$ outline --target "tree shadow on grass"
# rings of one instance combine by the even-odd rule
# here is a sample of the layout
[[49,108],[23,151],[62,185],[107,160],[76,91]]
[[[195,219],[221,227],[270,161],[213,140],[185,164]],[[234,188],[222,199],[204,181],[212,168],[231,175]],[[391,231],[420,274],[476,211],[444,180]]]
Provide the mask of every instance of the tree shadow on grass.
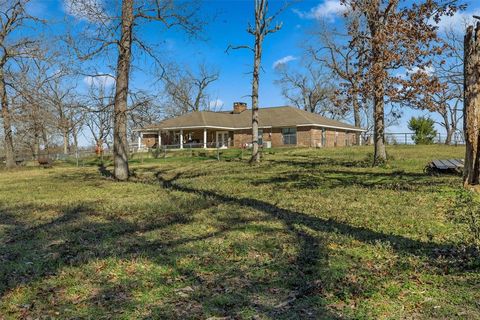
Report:
[[[318,283],[318,263],[322,264],[321,268],[325,268],[328,260],[328,251],[318,237],[304,231],[299,225],[317,232],[340,234],[346,236],[351,237],[361,242],[373,245],[380,243],[389,244],[399,255],[418,256],[423,257],[433,267],[444,267],[436,264],[437,253],[453,249],[451,245],[445,245],[432,242],[427,242],[411,239],[403,236],[378,232],[367,228],[353,226],[333,220],[310,216],[306,214],[282,208],[264,201],[250,198],[240,198],[206,190],[197,189],[181,185],[176,182],[182,175],[177,173],[171,179],[163,178],[163,173],[159,172],[157,176],[159,181],[164,188],[199,195],[222,203],[233,204],[241,207],[250,208],[265,213],[273,219],[283,221],[288,231],[295,235],[299,243],[300,251],[296,259],[292,264],[292,270],[284,270],[279,278],[292,280],[285,283],[289,285],[290,298],[273,308],[267,308],[265,313],[276,318],[289,318],[293,316],[300,318],[337,318],[337,315],[308,302],[313,297],[323,296],[323,283]],[[362,289],[355,289],[355,284],[349,284],[353,290],[361,293]]]
[[[305,161],[295,159],[287,160],[283,160],[277,159],[268,161],[275,165],[285,165],[304,168],[305,169],[314,169],[318,168],[322,166],[335,166],[353,168],[367,168],[372,167],[372,162],[367,159],[354,159],[350,160],[330,158],[314,158],[306,156],[304,157],[309,159]],[[295,157],[298,158],[298,156]]]
[[[4,247],[0,248],[0,298],[7,290],[22,284],[29,283],[38,279],[54,273],[60,266],[71,265],[80,265],[86,263],[93,258],[103,258],[111,255],[110,248],[102,248],[102,244],[123,237],[137,233],[141,233],[158,228],[164,228],[176,224],[184,224],[190,221],[184,214],[174,215],[158,221],[142,225],[115,218],[102,222],[88,222],[86,217],[100,214],[92,210],[93,205],[86,203],[81,203],[77,205],[64,208],[62,214],[48,222],[31,227],[27,227],[21,222],[15,220],[14,215],[4,211],[0,212],[1,217],[8,217],[10,225],[14,227],[7,230],[6,242]],[[32,208],[29,204],[25,213]]]
[[[314,234],[320,232],[345,235],[366,243],[389,242],[399,254],[424,256],[428,259],[434,259],[432,251],[443,246],[433,243],[418,241],[395,235],[390,235],[285,209],[261,200],[231,196],[180,185],[179,181],[186,176],[192,177],[191,173],[174,173],[171,179],[164,178],[165,171],[156,175],[162,187],[173,194],[180,193],[191,196],[188,203],[178,203],[179,209],[171,213],[159,212],[148,219],[132,222],[115,215],[111,216],[95,211],[96,204],[86,202],[63,208],[61,214],[47,222],[30,228],[4,207],[0,213],[1,218],[8,218],[7,242],[0,249],[0,297],[4,298],[17,288],[30,286],[56,276],[66,267],[82,267],[101,260],[113,259],[118,260],[145,259],[176,274],[171,281],[160,277],[150,290],[161,285],[174,292],[158,298],[158,302],[144,307],[143,318],[203,318],[210,316],[238,317],[240,313],[272,318],[332,319],[349,317],[327,307],[320,272],[328,272],[329,251],[320,237]],[[263,235],[271,233],[273,238],[283,231],[294,237],[298,252],[293,259],[275,256],[268,263],[251,266],[246,264],[222,261],[209,251],[203,251],[202,246],[215,246],[216,241],[223,242],[228,235],[243,232],[253,224],[268,221],[279,221],[285,227],[280,230],[256,224],[257,232]],[[80,303],[87,307],[87,316],[132,314],[139,308],[132,292],[140,285],[133,276],[119,283],[113,283],[108,279],[101,280],[98,290],[92,293],[89,299]],[[32,288],[35,300],[51,301],[47,310],[32,304],[25,310],[26,314],[39,315],[43,311],[60,310],[74,307],[74,303],[61,298],[55,287]],[[197,211],[211,209],[212,206],[227,206],[229,210],[240,210],[227,216],[213,217],[210,230],[189,234],[175,233],[182,226],[197,226],[193,215]],[[239,238],[231,245],[248,254],[257,243],[256,238],[245,240]],[[197,265],[183,265],[181,261],[191,259],[196,256],[209,271],[200,272]],[[243,208],[263,213],[252,218],[243,216]],[[27,212],[37,209],[29,205],[14,210]],[[147,236],[153,232],[162,235],[160,239]],[[260,275],[251,275],[251,267]],[[267,247],[263,252],[271,254]],[[276,245],[282,246],[280,239]]]
[[448,183],[446,180],[438,177],[433,177],[422,174],[401,171],[387,172],[376,172],[335,169],[323,169],[325,170],[289,172],[281,173],[271,177],[263,179],[256,179],[250,183],[255,186],[264,185],[277,185],[278,187],[302,189],[322,188],[326,189],[341,188],[355,186],[370,189],[379,189],[399,191],[416,191],[426,189],[431,189],[436,186],[443,186]]
[[202,197],[214,199],[222,203],[234,203],[243,207],[249,207],[266,213],[275,218],[279,219],[284,222],[289,226],[296,224],[302,224],[317,231],[328,232],[334,232],[350,236],[362,242],[373,243],[380,241],[389,242],[399,253],[419,255],[430,255],[433,249],[443,249],[450,248],[452,245],[442,245],[431,242],[425,242],[404,237],[399,235],[387,234],[371,230],[367,228],[353,226],[340,222],[334,220],[311,216],[303,213],[281,208],[265,201],[249,198],[240,198],[221,194],[211,191],[192,188],[174,183],[182,174],[176,174],[172,179],[164,179],[161,172],[156,175],[163,187],[179,191],[201,195]]
[[[49,221],[32,226],[20,221],[17,214],[9,212],[7,207],[1,208],[0,217],[9,224],[6,237],[8,239],[0,249],[0,296],[4,302],[0,304],[0,310],[7,308],[11,294],[18,288],[30,288],[33,301],[13,308],[26,316],[50,315],[55,316],[55,312],[66,310],[73,313],[60,313],[60,316],[71,317],[79,316],[71,310],[78,304],[88,308],[82,314],[90,316],[133,314],[138,307],[132,292],[139,286],[134,278],[118,283],[112,283],[109,279],[101,280],[99,288],[92,292],[88,300],[72,301],[62,296],[64,290],[49,283],[65,268],[80,268],[103,260],[114,259],[128,260],[142,258],[169,269],[176,270],[178,280],[169,286],[190,285],[193,292],[179,288],[173,294],[144,310],[144,318],[203,318],[209,315],[235,317],[246,309],[251,313],[276,318],[336,319],[336,315],[324,308],[321,298],[316,298],[315,302],[298,303],[308,296],[315,296],[317,288],[308,282],[320,257],[319,250],[322,246],[318,239],[305,233],[301,238],[301,250],[295,261],[275,261],[263,266],[274,277],[249,278],[248,271],[233,265],[225,265],[226,269],[215,272],[208,279],[194,267],[179,266],[179,260],[202,255],[192,244],[201,244],[214,239],[222,239],[229,234],[244,232],[252,223],[265,222],[269,217],[243,217],[241,213],[218,217],[218,226],[215,230],[185,236],[177,234],[175,238],[150,239],[145,235],[151,232],[160,232],[168,236],[168,230],[195,223],[190,219],[186,219],[184,210],[154,221],[131,222],[115,216],[111,217],[95,210],[96,203],[85,202],[63,208],[61,212]],[[198,211],[212,207],[211,200],[195,200],[204,196],[193,195]],[[43,209],[30,204],[13,208],[17,213]],[[267,226],[255,225],[255,231],[264,234],[279,232]],[[249,250],[255,239],[233,244],[241,250]],[[172,179],[171,184],[167,181],[162,186],[175,192],[176,185]],[[226,204],[218,199],[214,199],[217,205]],[[39,287],[35,283],[48,281]],[[216,256],[206,257],[205,263]],[[280,293],[276,292],[272,286],[277,286]],[[297,232],[292,224],[289,230]],[[182,175],[176,175],[174,179],[180,179]],[[263,301],[268,296],[272,301]],[[284,287],[286,282],[292,286]]]

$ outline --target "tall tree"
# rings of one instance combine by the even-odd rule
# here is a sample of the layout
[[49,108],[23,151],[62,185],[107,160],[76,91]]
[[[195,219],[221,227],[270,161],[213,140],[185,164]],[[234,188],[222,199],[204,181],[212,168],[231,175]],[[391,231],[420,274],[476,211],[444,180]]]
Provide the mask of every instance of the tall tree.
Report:
[[127,122],[127,112],[128,94],[131,63],[131,56],[133,36],[132,32],[134,21],[134,13],[133,0],[122,0],[122,12],[121,19],[122,19],[120,40],[118,43],[118,58],[116,72],[116,81],[114,103],[114,150],[113,154],[114,158],[114,175],[117,180],[125,180],[129,178],[128,155]]
[[146,41],[142,41],[140,34],[136,30],[145,22],[158,22],[167,29],[177,26],[191,34],[196,34],[203,26],[200,20],[195,19],[198,6],[195,1],[180,1],[168,0],[164,1],[148,0],[137,1],[129,0],[121,0],[121,15],[113,11],[117,8],[115,1],[109,6],[102,2],[87,0],[69,0],[68,12],[89,22],[89,26],[82,35],[86,41],[86,47],[82,51],[77,44],[79,40],[69,37],[69,43],[82,60],[90,59],[101,54],[105,55],[113,44],[116,48],[115,52],[117,60],[115,71],[114,123],[114,175],[117,180],[125,180],[129,178],[128,157],[128,148],[127,129],[129,108],[128,104],[130,73],[132,61],[132,55],[135,54],[134,47],[153,58],[155,62],[160,62],[154,51]]
[[259,107],[259,86],[261,63],[263,43],[266,36],[272,33],[279,31],[282,27],[282,23],[276,23],[273,27],[272,24],[276,18],[285,8],[285,6],[275,14],[271,16],[268,15],[269,0],[254,0],[254,13],[255,25],[253,26],[249,23],[247,30],[248,33],[254,36],[254,46],[252,47],[247,45],[235,46],[231,48],[236,49],[250,49],[253,53],[252,89],[251,93],[252,105],[252,156],[249,163],[256,163],[260,162],[260,156],[258,138],[258,133],[259,117],[258,113]]
[[480,184],[480,141],[479,137],[480,133],[480,75],[479,71],[480,67],[480,22],[477,22],[476,27],[468,26],[464,42],[465,46],[464,53],[464,59],[465,63],[464,68],[464,128],[466,147],[463,180],[465,186]]
[[31,52],[31,48],[35,41],[27,36],[18,36],[14,37],[15,32],[27,26],[27,24],[38,20],[30,15],[26,10],[26,6],[31,0],[0,0],[0,100],[2,111],[2,116],[5,142],[4,144],[7,168],[12,168],[16,165],[15,160],[12,121],[12,117],[9,108],[9,99],[5,77],[9,62],[16,58],[24,56]]
[[[427,72],[421,72],[430,66],[432,56],[441,53],[441,45],[435,45],[438,41],[437,29],[435,22],[439,21],[442,15],[452,15],[459,7],[456,0],[427,0],[420,2],[410,2],[398,0],[341,0],[351,11],[360,14],[361,23],[351,23],[348,28],[352,38],[352,44],[361,43],[356,40],[360,38],[367,41],[365,55],[365,63],[367,70],[365,79],[362,83],[362,90],[372,96],[374,117],[374,166],[387,160],[385,145],[385,103],[399,103],[416,99],[423,100],[425,107],[431,109],[433,105],[432,101],[428,98],[431,93],[437,91],[440,87],[437,80],[429,76]],[[398,74],[398,70],[419,70],[419,72],[409,72],[407,77],[403,77]],[[360,26],[364,26],[364,30],[359,30]]]

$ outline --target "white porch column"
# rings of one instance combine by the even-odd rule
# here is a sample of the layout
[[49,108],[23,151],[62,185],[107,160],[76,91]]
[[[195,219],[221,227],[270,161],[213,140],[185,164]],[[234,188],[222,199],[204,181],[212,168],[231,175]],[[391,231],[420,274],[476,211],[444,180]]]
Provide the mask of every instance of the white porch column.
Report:
[[203,148],[206,149],[207,147],[207,130],[208,129],[204,128],[203,135]]
[[183,129],[181,129],[180,132],[180,149],[183,149]]
[[141,147],[142,141],[142,136],[143,136],[142,132],[139,132],[138,134],[138,138],[137,151],[140,151],[142,146]]
[[158,134],[158,147],[161,147],[162,146],[161,135],[161,131],[159,131]]

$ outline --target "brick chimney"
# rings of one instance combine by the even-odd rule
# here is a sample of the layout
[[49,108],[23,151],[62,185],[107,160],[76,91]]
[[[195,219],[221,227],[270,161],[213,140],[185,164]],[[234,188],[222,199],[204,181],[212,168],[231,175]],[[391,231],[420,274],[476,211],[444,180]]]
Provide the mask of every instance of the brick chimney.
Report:
[[233,105],[233,112],[234,114],[238,114],[246,110],[247,110],[247,104],[243,102],[234,102]]

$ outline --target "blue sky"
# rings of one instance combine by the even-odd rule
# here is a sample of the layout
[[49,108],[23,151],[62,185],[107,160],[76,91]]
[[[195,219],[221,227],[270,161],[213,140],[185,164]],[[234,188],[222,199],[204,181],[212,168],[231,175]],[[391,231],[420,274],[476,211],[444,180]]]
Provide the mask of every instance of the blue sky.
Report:
[[[253,0],[225,1],[210,1],[204,2],[201,14],[208,18],[209,22],[202,36],[205,40],[189,39],[179,30],[159,30],[157,26],[153,25],[142,28],[142,37],[152,43],[157,43],[161,51],[161,58],[167,61],[173,60],[181,65],[194,66],[201,61],[220,70],[220,79],[209,89],[212,97],[221,100],[224,109],[230,109],[234,101],[245,101],[250,104],[251,76],[250,72],[253,58],[249,50],[225,51],[228,45],[253,44],[253,37],[246,33],[247,24],[253,20]],[[319,18],[325,20],[333,27],[342,26],[341,9],[337,0],[297,1],[278,18],[284,24],[280,31],[267,37],[264,44],[260,90],[260,106],[273,106],[286,104],[286,100],[282,97],[279,87],[273,82],[277,77],[273,65],[284,60],[293,65],[301,59],[302,51],[301,44],[309,40],[309,33],[318,23]],[[31,12],[39,16],[59,21],[65,13],[63,0],[34,0],[30,8]],[[132,85],[137,88],[152,89],[153,81],[148,71],[152,65],[148,58],[140,58],[135,61],[144,71],[133,73]],[[452,24],[461,28],[463,19],[475,12],[480,12],[480,4],[475,0],[466,1],[469,6],[466,12],[458,14],[441,24]],[[404,115],[398,126],[388,128],[392,132],[407,132],[406,123],[412,115],[425,114],[428,112],[405,110]],[[283,5],[285,1],[271,1],[270,11],[274,12]],[[63,27],[60,21],[52,27],[61,31]]]

